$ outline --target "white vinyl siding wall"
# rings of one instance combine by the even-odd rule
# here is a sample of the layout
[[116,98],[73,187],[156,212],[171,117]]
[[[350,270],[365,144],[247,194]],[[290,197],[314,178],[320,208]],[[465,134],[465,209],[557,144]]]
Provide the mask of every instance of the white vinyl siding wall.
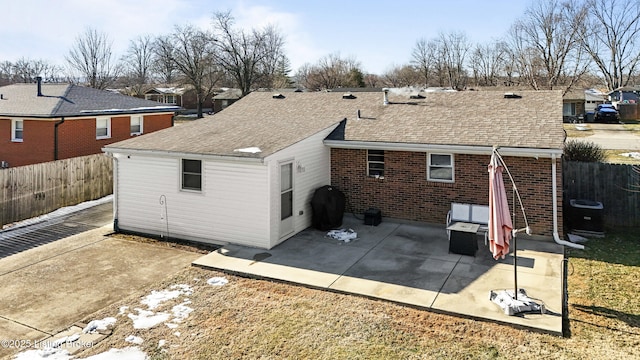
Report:
[[[294,232],[289,237],[311,226],[312,220],[312,211],[310,203],[316,189],[324,185],[329,185],[331,180],[330,171],[330,149],[323,144],[323,140],[331,133],[336,126],[332,126],[268,157],[264,162],[268,162],[270,183],[270,203],[272,216],[270,221],[271,239],[270,248],[287,239],[285,238],[279,239],[280,213],[279,161],[293,160],[294,198],[293,202]],[[302,216],[298,213],[303,210]]]
[[140,232],[158,236],[167,234],[167,225],[161,215],[164,211],[159,199],[163,194],[166,198],[168,228],[169,236],[196,241],[223,243],[227,242],[249,246],[266,247],[268,243],[268,202],[267,168],[263,165],[202,160],[202,192],[198,193],[180,191],[180,158],[169,158],[138,156],[118,156],[117,208],[118,225],[122,230]]

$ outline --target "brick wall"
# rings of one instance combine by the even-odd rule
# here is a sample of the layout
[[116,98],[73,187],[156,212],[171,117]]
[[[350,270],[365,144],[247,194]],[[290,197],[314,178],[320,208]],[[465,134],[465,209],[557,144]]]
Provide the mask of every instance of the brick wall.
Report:
[[[454,154],[455,183],[444,183],[426,181],[427,161],[427,154],[418,152],[385,151],[385,179],[378,179],[367,176],[366,150],[338,149],[331,149],[331,169],[332,185],[344,191],[348,201],[347,210],[361,214],[371,206],[380,209],[383,216],[388,217],[444,224],[452,202],[468,203],[488,205],[488,177],[487,164],[491,158],[487,155]],[[505,161],[514,178],[522,199],[530,226],[535,235],[551,236],[553,230],[551,172],[551,159],[504,157]],[[561,166],[557,165],[559,227],[561,231],[562,218]],[[512,203],[512,186],[505,171],[505,185],[510,206]],[[516,219],[516,228],[525,227],[520,211]]]
[[[54,160],[54,124],[60,119],[48,120],[23,120],[23,142],[11,142],[11,119],[0,118],[0,161],[8,161],[11,167],[39,163]],[[100,153],[104,145],[131,138],[130,129],[130,116],[111,116],[111,137],[107,139],[96,139],[96,128],[95,119],[78,119],[68,118],[58,128],[58,159],[63,159]],[[143,134],[152,132],[172,126],[172,114],[144,115],[143,126]]]

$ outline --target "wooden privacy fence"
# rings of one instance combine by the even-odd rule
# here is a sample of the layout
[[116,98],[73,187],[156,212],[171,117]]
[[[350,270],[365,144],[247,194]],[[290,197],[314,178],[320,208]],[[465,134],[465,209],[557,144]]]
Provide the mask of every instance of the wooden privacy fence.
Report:
[[92,155],[0,170],[0,226],[14,222],[45,214],[62,207],[75,205],[85,201],[94,200],[111,194],[113,189],[112,159],[104,154]]
[[569,204],[569,199],[583,199],[597,201],[603,204],[603,214],[605,226],[610,227],[614,226],[633,227],[640,227],[640,166],[635,165],[563,161],[563,186],[565,210]]

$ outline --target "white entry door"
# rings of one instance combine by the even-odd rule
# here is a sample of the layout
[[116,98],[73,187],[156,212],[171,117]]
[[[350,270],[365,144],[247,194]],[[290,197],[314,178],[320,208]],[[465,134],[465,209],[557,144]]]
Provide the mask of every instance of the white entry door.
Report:
[[281,191],[280,200],[281,219],[280,228],[280,238],[293,232],[293,189],[294,191],[293,182],[293,162],[280,163],[280,193]]

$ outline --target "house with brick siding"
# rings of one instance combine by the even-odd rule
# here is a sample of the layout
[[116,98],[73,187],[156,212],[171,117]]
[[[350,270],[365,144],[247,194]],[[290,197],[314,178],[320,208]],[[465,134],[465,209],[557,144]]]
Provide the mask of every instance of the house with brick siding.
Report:
[[534,235],[549,238],[562,236],[562,173],[561,160],[564,137],[562,125],[562,94],[558,91],[523,91],[513,94],[489,91],[398,93],[389,90],[382,92],[296,92],[275,94],[256,92],[249,94],[221,113],[178,127],[105,146],[104,151],[114,157],[114,189],[115,219],[119,230],[161,236],[167,234],[179,238],[220,244],[231,243],[269,249],[311,225],[311,198],[318,187],[329,184],[343,191],[350,211],[361,214],[371,207],[381,210],[383,217],[433,223],[443,226],[452,202],[488,205],[488,165],[493,147],[497,146],[515,179]]
[[181,108],[111,92],[69,84],[44,84],[39,82],[35,84],[16,84],[0,87],[0,164],[4,167],[14,167],[99,153],[104,145],[148,133],[173,126],[174,112]]

